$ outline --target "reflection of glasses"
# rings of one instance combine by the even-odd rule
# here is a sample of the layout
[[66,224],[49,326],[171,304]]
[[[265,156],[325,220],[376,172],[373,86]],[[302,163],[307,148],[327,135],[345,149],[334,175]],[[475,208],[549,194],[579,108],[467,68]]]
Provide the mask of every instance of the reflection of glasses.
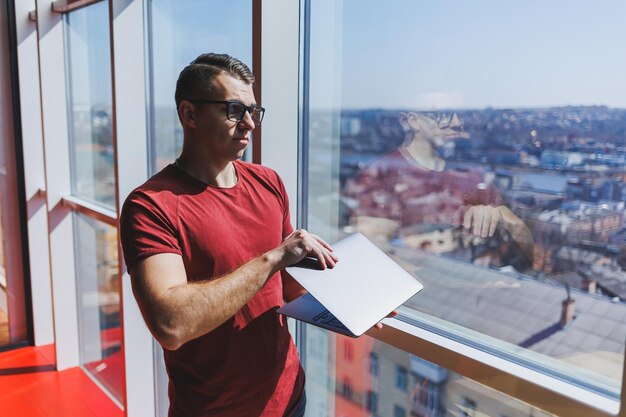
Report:
[[450,115],[446,114],[442,114],[428,115],[437,125],[439,129],[444,129],[463,130],[463,124],[458,117],[456,113]]
[[247,106],[239,101],[235,100],[216,100],[194,99],[189,99],[190,103],[227,104],[227,119],[234,122],[239,123],[242,121],[247,111],[249,113],[255,125],[260,125],[264,117],[265,109],[259,106]]

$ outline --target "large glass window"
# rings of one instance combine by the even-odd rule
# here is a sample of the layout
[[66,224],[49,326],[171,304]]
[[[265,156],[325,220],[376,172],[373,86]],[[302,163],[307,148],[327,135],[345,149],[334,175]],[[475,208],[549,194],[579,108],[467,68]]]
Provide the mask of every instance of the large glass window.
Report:
[[120,323],[120,285],[118,271],[118,242],[117,229],[81,214],[75,212],[74,217],[76,270],[78,283],[81,365],[101,383],[122,403],[123,397],[123,372],[122,335]]
[[209,2],[201,0],[189,0],[182,2],[174,2],[167,0],[151,0],[149,4],[150,24],[150,103],[151,171],[155,172],[172,162],[182,149],[183,134],[176,111],[174,97],[176,81],[181,70],[200,54],[208,52],[226,53],[238,58],[252,68],[252,3],[248,0],[235,0],[227,2]]
[[[309,2],[305,81],[308,91],[303,138],[308,154],[305,181],[307,228],[332,241],[359,231],[385,250],[426,287],[404,305],[416,321],[463,334],[472,343],[494,348],[511,359],[558,375],[619,399],[626,333],[625,250],[626,158],[626,30],[619,17],[626,13],[623,2],[501,2],[486,0],[437,3],[409,0],[392,2],[345,0],[331,3]],[[429,409],[436,396],[442,405],[461,384],[434,387],[429,379],[417,402],[405,410]],[[341,357],[332,337],[307,327],[307,343],[320,336],[329,339],[329,350]],[[382,382],[385,371],[383,347],[374,343],[371,348],[378,353]],[[398,374],[387,376],[386,386],[398,386]],[[457,410],[473,408],[457,398]],[[362,337],[356,344],[373,344]],[[482,400],[472,400],[480,411]]]
[[4,234],[2,228],[1,215],[0,217],[0,346],[6,345],[9,343],[10,337],[8,315],[8,304],[7,285],[4,250]]
[[17,87],[11,84],[17,69],[16,54],[9,41],[9,32],[4,29],[12,27],[8,23],[11,19],[4,10],[0,15],[0,25],[4,32],[0,46],[0,84],[0,113],[0,350],[8,346],[26,342],[33,335],[28,322],[26,301],[29,296],[25,290],[24,259],[22,240],[22,228],[20,200],[20,175],[16,158],[16,148],[19,142],[16,137],[15,114],[19,109],[13,107],[12,95],[17,94]]
[[[116,206],[112,111],[111,53],[109,31],[109,10],[107,1],[98,3],[65,14],[66,32],[66,78],[68,82],[68,110],[70,141],[72,194],[86,201],[93,202],[113,210]],[[124,371],[122,348],[122,333],[120,323],[120,294],[118,268],[118,247],[117,228],[96,220],[89,215],[73,212],[75,264],[78,300],[80,362],[83,368],[105,387],[119,402],[123,403]]]
[[88,200],[115,208],[115,187],[112,111],[112,94],[108,2],[100,2],[91,6],[80,9],[66,15],[67,75],[69,90],[69,110],[71,147],[72,193]]
[[[553,415],[514,398],[500,393],[477,382],[463,377],[422,359],[367,336],[362,336],[358,339],[360,348],[355,349],[354,363],[348,366],[339,361],[335,362],[310,353],[320,348],[306,345],[305,350],[307,374],[307,416],[394,416],[441,417],[466,415],[475,416],[497,416],[504,415],[549,417]],[[325,342],[327,352],[332,352],[346,340],[355,341],[306,324],[307,339]],[[405,390],[398,390],[394,384],[400,368],[405,375],[407,371],[412,375]],[[380,366],[380,374],[375,378],[368,363],[372,353],[377,355]]]

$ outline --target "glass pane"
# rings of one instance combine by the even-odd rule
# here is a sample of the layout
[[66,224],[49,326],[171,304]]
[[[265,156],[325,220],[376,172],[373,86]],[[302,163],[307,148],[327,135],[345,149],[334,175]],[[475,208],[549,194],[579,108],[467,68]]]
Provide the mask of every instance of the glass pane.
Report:
[[117,229],[81,214],[74,213],[76,267],[78,286],[81,364],[121,402],[123,398],[123,375],[122,334],[120,323],[120,285],[118,273],[118,242]]
[[248,0],[234,0],[227,2],[209,2],[201,0],[189,0],[182,2],[174,2],[167,0],[153,0],[149,2],[150,9],[150,92],[151,166],[152,172],[157,172],[176,158],[182,149],[183,132],[177,116],[174,97],[176,81],[181,70],[200,54],[208,52],[226,53],[240,59],[251,68],[252,58],[252,2]]
[[[507,417],[522,416],[549,417],[553,415],[418,357],[366,336],[355,339],[335,334],[319,328],[306,325],[305,364],[307,376],[307,417],[409,416],[422,417],[471,416]],[[350,350],[350,361],[344,360],[346,350]],[[335,362],[328,358],[337,358]]]
[[72,193],[91,201],[115,208],[114,153],[112,135],[112,96],[110,50],[108,7],[108,2],[101,2],[67,14],[66,41],[68,56],[66,69],[69,89],[69,120],[72,160]]
[[[20,217],[18,169],[16,162],[15,139],[12,118],[12,110],[10,102],[11,92],[9,77],[3,75],[0,79],[0,96],[6,99],[5,104],[0,111],[0,130],[2,134],[0,138],[0,348],[28,341],[29,335],[29,326],[27,320],[25,290],[25,283],[22,247],[22,226]],[[0,62],[0,74],[10,74],[9,59]],[[5,49],[0,48],[0,53],[4,53]]]
[[617,399],[621,385],[626,333],[626,255],[624,220],[626,197],[626,78],[626,29],[618,17],[626,14],[626,4],[618,1],[535,2],[459,1],[440,3],[407,0],[394,2],[344,0],[339,2],[310,2],[310,37],[308,114],[305,123],[308,147],[308,229],[332,241],[359,231],[383,248],[426,286],[405,305],[415,318],[461,333],[481,345],[496,346],[512,360],[560,373]]
[[7,345],[10,340],[8,308],[7,282],[4,249],[4,235],[2,217],[2,207],[0,207],[0,346]]

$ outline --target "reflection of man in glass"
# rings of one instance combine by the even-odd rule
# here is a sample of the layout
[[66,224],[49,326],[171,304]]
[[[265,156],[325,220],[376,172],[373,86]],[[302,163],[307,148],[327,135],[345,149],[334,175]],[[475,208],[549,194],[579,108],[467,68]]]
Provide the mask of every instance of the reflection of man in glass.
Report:
[[304,374],[285,320],[274,311],[302,291],[282,269],[308,256],[316,257],[323,268],[334,266],[337,259],[325,242],[303,230],[293,231],[290,221],[288,199],[282,182],[275,172],[259,165],[239,161],[250,140],[252,131],[262,121],[264,109],[256,104],[252,86],[254,76],[246,65],[227,55],[203,54],[182,71],[177,82],[176,103],[184,134],[183,152],[179,158],[132,192],[125,202],[121,218],[121,239],[134,293],[146,323],[163,348],[169,378],[170,416],[235,416],[299,417],[305,412]]
[[366,229],[377,219],[395,220],[397,229],[393,232],[409,241],[413,240],[420,242],[415,246],[432,250],[432,241],[414,238],[436,229],[440,230],[461,225],[477,238],[492,238],[500,225],[505,231],[507,240],[516,243],[528,260],[532,258],[533,246],[529,229],[509,208],[501,204],[501,197],[494,184],[487,180],[484,171],[476,169],[448,169],[446,161],[439,156],[437,149],[446,145],[449,139],[469,136],[462,129],[462,123],[456,114],[444,116],[410,113],[400,113],[399,120],[405,134],[405,140],[399,148],[387,154],[370,165],[348,187],[348,191],[357,201],[352,221],[357,227]]

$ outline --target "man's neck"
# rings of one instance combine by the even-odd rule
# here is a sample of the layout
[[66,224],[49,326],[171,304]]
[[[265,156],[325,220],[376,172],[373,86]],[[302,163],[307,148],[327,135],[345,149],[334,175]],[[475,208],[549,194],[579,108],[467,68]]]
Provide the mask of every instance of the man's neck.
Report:
[[217,163],[204,159],[189,157],[184,153],[175,161],[175,165],[180,169],[189,175],[206,184],[223,188],[230,188],[236,185],[238,181],[236,170],[232,161],[228,161],[223,163]]
[[415,163],[429,170],[440,171],[443,169],[444,161],[438,157],[431,144],[426,140],[417,137],[404,146],[404,149],[407,156],[414,160]]

